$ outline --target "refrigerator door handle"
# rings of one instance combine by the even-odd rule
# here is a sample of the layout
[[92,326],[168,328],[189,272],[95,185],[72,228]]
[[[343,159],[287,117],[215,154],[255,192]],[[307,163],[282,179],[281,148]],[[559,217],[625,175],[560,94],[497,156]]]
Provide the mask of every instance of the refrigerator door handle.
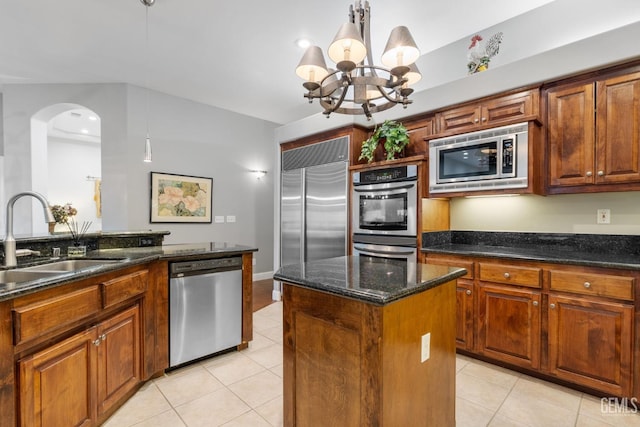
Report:
[[301,221],[302,227],[300,239],[300,249],[301,247],[300,256],[300,263],[306,262],[307,258],[306,236],[307,234],[307,223],[306,219],[307,213],[307,194],[306,169],[303,168],[301,171],[301,187],[303,198],[301,204]]

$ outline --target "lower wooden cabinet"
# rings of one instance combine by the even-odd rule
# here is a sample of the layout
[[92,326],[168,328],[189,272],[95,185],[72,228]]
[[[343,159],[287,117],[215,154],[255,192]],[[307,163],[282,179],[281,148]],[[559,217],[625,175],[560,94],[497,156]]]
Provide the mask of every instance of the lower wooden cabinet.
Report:
[[635,338],[640,328],[640,314],[636,308],[639,304],[636,300],[640,287],[640,273],[635,271],[576,266],[504,259],[427,254],[426,262],[463,267],[475,273],[457,280],[457,316],[456,343],[458,349],[500,362],[590,389],[604,396],[632,397],[640,394],[640,339]]
[[536,369],[540,368],[540,337],[541,323],[540,308],[541,292],[532,290],[496,285],[479,284],[478,289],[478,351],[485,356],[526,368]]
[[474,299],[473,282],[465,279],[458,279],[456,289],[456,343],[457,347],[467,350],[473,350],[474,346]]
[[94,425],[99,416],[109,410],[111,406],[137,385],[141,381],[140,374],[141,363],[140,352],[140,325],[138,304],[93,327],[19,361],[20,404],[19,411],[20,425],[25,427],[58,426],[85,426]]
[[610,395],[627,397],[632,396],[632,357],[633,305],[590,300],[551,294],[549,298],[548,318],[549,322],[548,341],[549,373],[559,378],[605,392]]

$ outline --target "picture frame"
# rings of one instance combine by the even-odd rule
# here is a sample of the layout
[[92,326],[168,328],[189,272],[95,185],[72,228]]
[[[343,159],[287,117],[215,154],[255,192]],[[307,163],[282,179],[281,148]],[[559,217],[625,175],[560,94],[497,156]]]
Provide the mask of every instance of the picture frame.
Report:
[[213,178],[155,172],[150,172],[150,223],[212,223]]

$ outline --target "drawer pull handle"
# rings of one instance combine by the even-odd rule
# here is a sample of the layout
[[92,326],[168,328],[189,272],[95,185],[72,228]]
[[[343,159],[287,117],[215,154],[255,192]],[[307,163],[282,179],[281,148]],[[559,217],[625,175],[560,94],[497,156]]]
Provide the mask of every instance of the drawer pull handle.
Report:
[[605,171],[598,171],[598,176],[599,176],[601,177],[605,175],[604,172]]
[[478,123],[479,121],[478,117],[477,119],[476,117],[474,120],[474,123]]
[[587,173],[586,171],[586,176],[589,177],[591,177],[593,175],[592,171],[588,171]]
[[107,337],[106,334],[102,334],[100,337],[100,339],[101,341],[105,341]]
[[101,342],[101,341],[99,338],[94,341],[93,340],[93,344],[96,346],[99,346]]
[[504,277],[508,279],[509,277],[510,279],[510,273],[506,272],[504,273]]
[[590,282],[585,282],[584,285],[585,288],[589,289],[591,286]]
[[555,309],[556,305],[553,303],[551,303],[550,306],[551,309]]
[[472,291],[470,290],[466,290],[466,295],[471,295],[472,293]]
[[539,305],[538,301],[533,301],[532,303],[534,307],[537,307]]

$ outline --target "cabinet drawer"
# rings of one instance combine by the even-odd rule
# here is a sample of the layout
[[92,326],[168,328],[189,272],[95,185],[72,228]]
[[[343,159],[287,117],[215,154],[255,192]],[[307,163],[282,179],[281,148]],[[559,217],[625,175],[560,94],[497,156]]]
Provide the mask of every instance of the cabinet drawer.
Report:
[[101,308],[101,301],[99,287],[95,285],[53,298],[48,299],[22,307],[13,309],[14,325],[14,341],[16,345],[52,330],[85,318],[98,312]]
[[587,295],[591,295],[614,298],[623,300],[634,301],[633,292],[635,279],[631,277],[589,273],[583,273],[575,271],[566,271],[550,270],[550,289]]
[[474,275],[473,261],[461,261],[457,259],[439,258],[434,258],[427,255],[426,262],[429,264],[444,265],[453,267],[457,267],[466,269],[467,273],[460,278],[469,279],[473,279]]
[[104,308],[107,308],[121,302],[129,299],[146,291],[148,282],[148,270],[144,270],[119,277],[115,279],[102,283],[103,304]]
[[541,268],[514,266],[506,264],[479,263],[479,277],[481,281],[500,283],[537,288],[541,288]]

